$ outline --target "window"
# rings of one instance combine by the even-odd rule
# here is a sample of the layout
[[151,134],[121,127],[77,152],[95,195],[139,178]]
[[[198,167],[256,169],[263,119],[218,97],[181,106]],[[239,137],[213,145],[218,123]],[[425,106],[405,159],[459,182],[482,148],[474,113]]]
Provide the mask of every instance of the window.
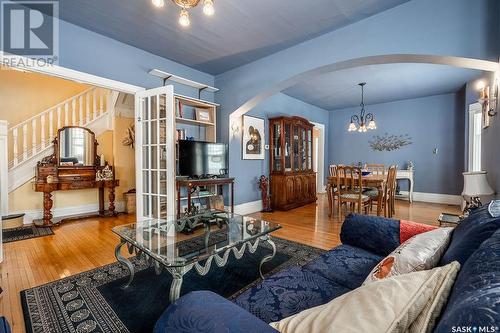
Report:
[[481,171],[481,142],[482,120],[481,105],[478,103],[474,103],[469,106],[469,161],[468,163],[469,171]]

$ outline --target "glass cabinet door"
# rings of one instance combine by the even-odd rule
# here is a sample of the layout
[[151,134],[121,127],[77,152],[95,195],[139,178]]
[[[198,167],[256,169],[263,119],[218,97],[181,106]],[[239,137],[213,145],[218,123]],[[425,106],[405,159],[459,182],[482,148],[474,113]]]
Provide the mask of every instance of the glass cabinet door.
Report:
[[273,159],[273,169],[272,171],[276,172],[280,172],[282,169],[282,154],[281,149],[282,151],[281,142],[281,125],[278,121],[278,123],[274,123],[273,128],[273,153],[272,151]]
[[300,146],[299,148],[300,143],[299,132],[299,128],[297,125],[293,125],[293,168],[295,171],[299,171],[300,169],[299,157],[300,153]]
[[300,156],[301,160],[301,168],[302,170],[306,170],[308,169],[307,162],[308,155],[307,144],[307,140],[306,129],[302,127],[301,130],[301,152]]
[[312,143],[313,138],[312,137],[312,130],[310,129],[308,129],[307,134],[307,168],[308,170],[312,170],[312,160],[313,156]]
[[285,149],[284,153],[285,163],[285,167],[284,171],[290,171],[292,170],[291,161],[291,138],[292,134],[291,125],[290,123],[285,123],[284,126]]

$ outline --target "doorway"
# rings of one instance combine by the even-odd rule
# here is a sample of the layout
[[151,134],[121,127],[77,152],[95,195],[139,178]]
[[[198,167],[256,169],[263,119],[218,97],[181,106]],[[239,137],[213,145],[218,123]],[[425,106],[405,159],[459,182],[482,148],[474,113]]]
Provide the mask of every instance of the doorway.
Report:
[[325,187],[324,183],[325,177],[324,170],[325,138],[325,126],[324,124],[312,122],[314,124],[313,133],[313,171],[316,172],[316,185],[318,193],[325,193]]

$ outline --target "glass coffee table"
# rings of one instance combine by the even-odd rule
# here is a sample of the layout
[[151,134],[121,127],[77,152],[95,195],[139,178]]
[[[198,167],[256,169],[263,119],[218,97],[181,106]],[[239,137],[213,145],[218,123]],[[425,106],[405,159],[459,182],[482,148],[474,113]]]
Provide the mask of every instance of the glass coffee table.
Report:
[[169,295],[171,303],[179,297],[184,275],[194,268],[200,276],[204,276],[208,273],[213,262],[220,267],[226,266],[231,253],[238,259],[255,252],[262,241],[271,244],[272,252],[261,259],[258,269],[263,279],[262,265],[272,259],[276,253],[276,248],[270,234],[282,227],[278,224],[247,216],[243,216],[228,212],[214,211],[207,211],[199,214],[178,219],[148,219],[130,224],[115,227],[111,230],[120,237],[120,242],[115,249],[115,258],[122,264],[126,266],[130,273],[129,280],[121,287],[126,288],[132,283],[134,276],[134,267],[130,260],[122,256],[120,250],[125,244],[130,254],[135,252],[138,257],[147,259],[154,267],[157,275],[164,270],[168,271],[173,277]]

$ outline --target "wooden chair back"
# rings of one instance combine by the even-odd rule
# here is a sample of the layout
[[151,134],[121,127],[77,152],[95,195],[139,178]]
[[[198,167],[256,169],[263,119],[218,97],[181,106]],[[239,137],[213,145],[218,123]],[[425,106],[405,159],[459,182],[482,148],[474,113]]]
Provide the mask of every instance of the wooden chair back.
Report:
[[337,169],[337,165],[329,165],[329,176],[332,177],[336,177]]
[[386,168],[384,164],[365,164],[365,169],[373,174],[378,175],[385,175],[386,173]]
[[337,168],[337,179],[336,183],[340,194],[347,193],[353,193],[361,195],[363,190],[362,185],[362,173],[360,168],[352,166],[339,165]]

